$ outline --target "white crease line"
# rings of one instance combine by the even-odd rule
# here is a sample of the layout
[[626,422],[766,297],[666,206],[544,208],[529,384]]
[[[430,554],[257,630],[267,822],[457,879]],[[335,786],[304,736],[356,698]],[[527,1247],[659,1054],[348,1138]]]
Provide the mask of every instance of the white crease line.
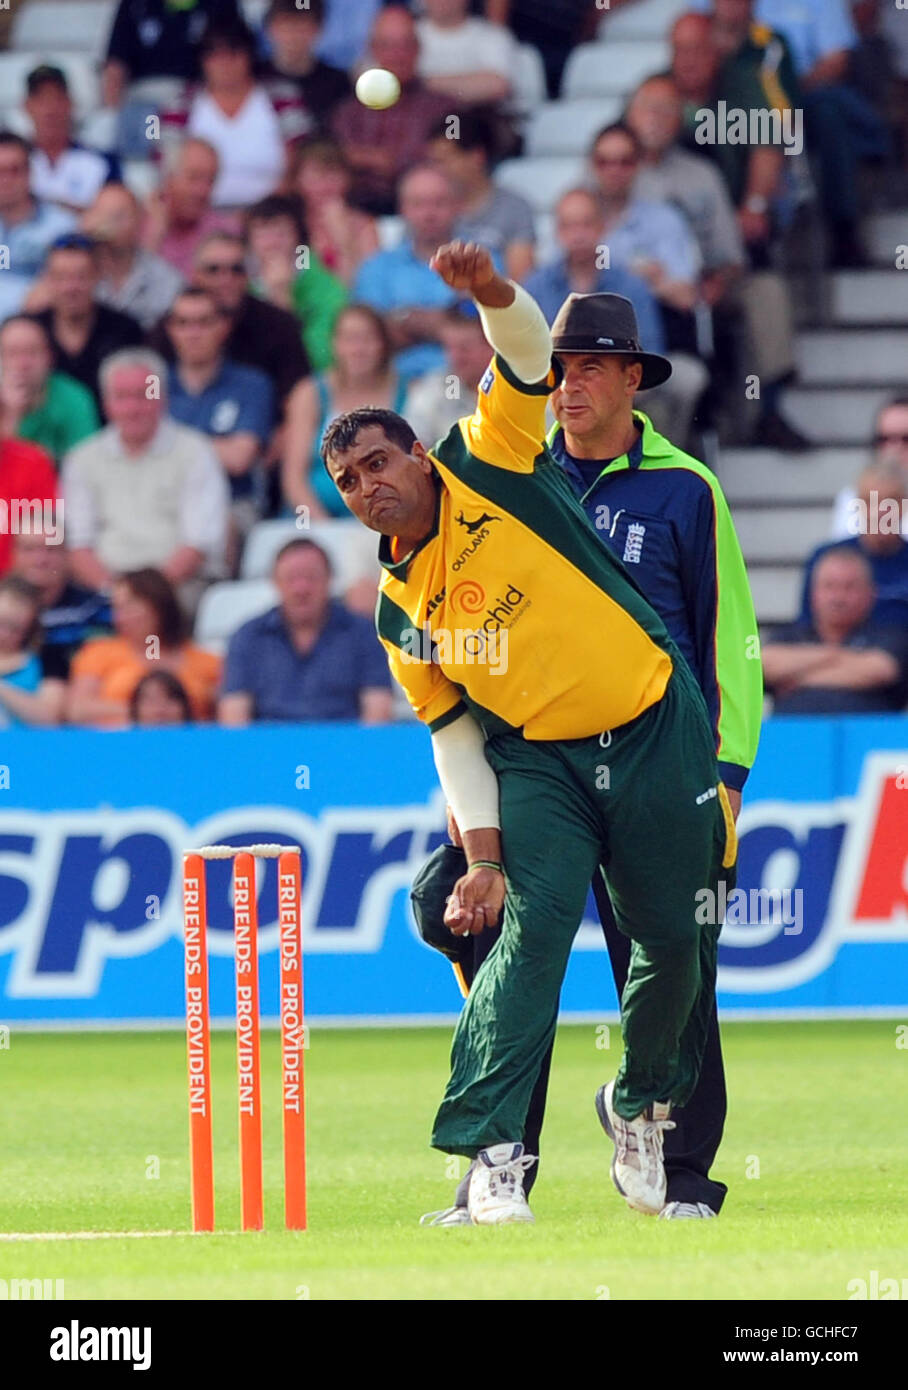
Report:
[[93,1231],[71,1232],[48,1232],[44,1233],[24,1232],[14,1233],[0,1232],[0,1242],[21,1242],[81,1240],[126,1239],[194,1236],[200,1234],[232,1235],[240,1232],[222,1231],[208,1233],[185,1230],[151,1230],[149,1231]]

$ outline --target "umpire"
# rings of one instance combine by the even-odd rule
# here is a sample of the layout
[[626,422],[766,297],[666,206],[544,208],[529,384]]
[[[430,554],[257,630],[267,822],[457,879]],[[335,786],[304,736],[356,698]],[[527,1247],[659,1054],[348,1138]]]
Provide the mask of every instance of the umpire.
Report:
[[[725,498],[714,473],[656,432],[647,416],[634,408],[634,393],[662,384],[672,372],[668,359],[641,353],[636,319],[631,301],[611,293],[569,295],[552,325],[553,351],[564,374],[550,401],[556,419],[547,444],[604,544],[616,555],[666,626],[704,693],[716,741],[719,769],[735,814],[758,747],[763,693],[756,620],[746,570]],[[723,1135],[727,1092],[714,997],[699,1082],[686,1106],[673,1112],[676,1128],[665,1135],[666,1218],[707,1218],[718,1214],[728,1189],[708,1175]],[[604,879],[597,872],[592,887],[620,998],[629,969],[631,941],[617,926]],[[538,1155],[552,1051],[545,1057],[528,1112],[525,1148]],[[463,967],[467,984],[496,941],[498,932],[487,930],[473,940],[473,959]],[[459,1224],[466,1201],[466,1181],[459,1187],[455,1207],[434,1217],[439,1224]],[[609,370],[604,364],[615,357],[640,360],[639,377]],[[537,1174],[534,1168],[524,1178],[528,1192]]]

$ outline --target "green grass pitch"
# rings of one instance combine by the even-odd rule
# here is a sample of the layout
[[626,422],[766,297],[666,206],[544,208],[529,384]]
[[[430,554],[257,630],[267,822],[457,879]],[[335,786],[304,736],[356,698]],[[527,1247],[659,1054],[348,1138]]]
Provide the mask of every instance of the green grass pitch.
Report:
[[[908,1052],[899,1049],[896,1021],[854,1022],[727,1024],[724,1030],[730,1097],[728,1128],[714,1173],[731,1188],[722,1217],[714,1222],[661,1222],[628,1211],[607,1177],[610,1149],[594,1117],[593,1091],[613,1074],[620,1055],[619,1030],[612,1026],[610,1051],[593,1025],[562,1026],[557,1043],[544,1145],[543,1174],[533,1195],[535,1227],[432,1229],[417,1226],[419,1214],[449,1202],[455,1161],[426,1147],[430,1124],[446,1076],[450,1029],[317,1030],[306,1053],[311,1227],[306,1234],[283,1232],[277,1037],[269,1031],[263,1039],[267,1232],[240,1236],[233,1037],[227,1032],[213,1038],[218,1235],[24,1242],[0,1239],[0,1278],[63,1278],[68,1299],[476,1299],[845,1299],[852,1278],[903,1278],[908,1240],[903,1104]],[[30,1034],[13,1031],[0,1060],[4,1141],[0,1149],[0,1233],[189,1230],[185,1051],[181,1033]]]

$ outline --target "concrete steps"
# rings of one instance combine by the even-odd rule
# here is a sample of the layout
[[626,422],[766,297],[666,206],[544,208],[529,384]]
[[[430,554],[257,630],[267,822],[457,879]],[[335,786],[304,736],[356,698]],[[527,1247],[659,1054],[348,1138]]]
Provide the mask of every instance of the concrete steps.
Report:
[[842,326],[875,324],[904,326],[908,321],[908,270],[880,270],[847,271],[835,272],[830,277],[830,321]]
[[783,396],[785,414],[805,436],[820,445],[844,445],[867,446],[870,440],[877,411],[892,394],[892,387],[841,387],[830,384],[824,387],[794,387],[785,392]]
[[729,449],[721,452],[717,472],[724,492],[733,510],[741,504],[768,504],[781,508],[794,504],[819,503],[821,499],[830,506],[840,489],[853,483],[866,457],[866,449],[851,447],[818,449],[802,455],[792,455],[765,449]]
[[830,538],[831,509],[827,504],[810,506],[780,508],[774,505],[733,509],[733,518],[746,563],[790,564],[801,565],[808,554]]
[[900,209],[875,214],[866,220],[862,228],[864,240],[867,251],[877,266],[891,268],[895,267],[898,248],[908,245],[908,211]]
[[831,329],[802,332],[798,337],[797,356],[800,382],[802,386],[864,385],[871,386],[891,385],[894,390],[902,387],[908,374],[908,329]]
[[749,576],[756,612],[761,629],[792,621],[798,616],[802,581],[803,566],[768,565],[752,564],[749,568]]

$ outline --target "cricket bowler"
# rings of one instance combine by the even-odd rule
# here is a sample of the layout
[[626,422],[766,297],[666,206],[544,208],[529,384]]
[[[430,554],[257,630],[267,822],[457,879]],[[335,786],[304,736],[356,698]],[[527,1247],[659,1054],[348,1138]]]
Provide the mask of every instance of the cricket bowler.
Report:
[[543,440],[546,399],[561,379],[546,319],[526,292],[497,273],[485,248],[456,242],[441,247],[430,264],[450,287],[473,296],[494,352],[472,416],[460,420],[430,454],[398,414],[367,407],[339,416],[327,429],[321,455],[350,512],[381,536],[377,628],[394,672],[416,714],[429,727],[439,778],[460,830],[469,868],[454,889],[445,919],[456,934],[477,934],[503,917],[501,937],[477,974],[454,1034],[451,1076],[431,1134],[434,1147],[475,1159],[468,1206],[474,1224],[532,1221],[521,1178],[532,1159],[521,1143],[530,1095],[555,1031],[560,987],[593,872],[602,869],[618,926],[633,945],[621,1007],[625,1054],[615,1079],[600,1088],[596,1101],[614,1149],[611,1177],[632,1208],[657,1215],[665,1204],[663,1135],[696,1086],[714,989],[719,926],[698,909],[704,888],[714,892],[737,856],[733,817],[718,772],[715,742],[703,695],[663,624],[615,556],[601,545]]

